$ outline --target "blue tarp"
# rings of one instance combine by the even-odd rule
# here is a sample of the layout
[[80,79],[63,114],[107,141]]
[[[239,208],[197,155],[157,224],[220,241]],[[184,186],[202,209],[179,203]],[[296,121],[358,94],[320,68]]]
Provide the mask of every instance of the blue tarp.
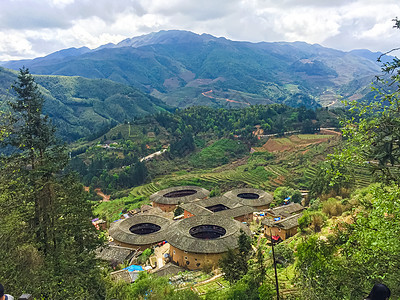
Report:
[[124,268],[124,270],[128,270],[129,272],[138,271],[143,271],[145,270],[141,267],[143,266],[137,265],[131,265],[131,266]]

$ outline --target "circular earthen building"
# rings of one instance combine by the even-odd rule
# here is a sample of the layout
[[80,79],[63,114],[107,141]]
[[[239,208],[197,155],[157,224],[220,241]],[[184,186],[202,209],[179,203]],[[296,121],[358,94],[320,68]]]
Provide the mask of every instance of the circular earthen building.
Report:
[[130,218],[124,219],[115,223],[109,230],[109,234],[117,245],[127,247],[143,250],[165,240],[166,238],[166,232],[172,222],[166,218],[154,215],[144,215],[136,215]]
[[257,209],[268,209],[270,204],[273,200],[273,196],[270,194],[262,190],[251,188],[243,188],[241,189],[237,189],[227,192],[223,196],[233,201],[249,206],[253,207]]
[[233,219],[214,215],[208,215],[206,216],[196,216],[184,219],[173,224],[168,231],[167,240],[170,244],[170,253],[171,260],[179,265],[191,270],[197,269],[201,269],[205,266],[216,266],[224,253],[231,249],[236,249],[238,246],[238,239],[242,229],[246,234],[250,235],[250,231],[247,226]]
[[181,186],[177,187],[173,187],[159,191],[150,196],[150,200],[152,203],[153,207],[158,207],[167,212],[174,211],[177,205],[193,201],[199,199],[204,199],[209,196],[210,192],[203,188],[196,186]]

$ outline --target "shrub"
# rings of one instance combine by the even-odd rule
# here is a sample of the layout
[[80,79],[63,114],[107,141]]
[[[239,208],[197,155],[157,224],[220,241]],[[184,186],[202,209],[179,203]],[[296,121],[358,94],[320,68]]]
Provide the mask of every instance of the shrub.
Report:
[[342,215],[344,208],[340,201],[334,198],[329,198],[327,201],[323,202],[322,207],[322,212],[331,217],[334,216],[338,216]]
[[284,200],[289,197],[290,197],[292,202],[299,203],[301,202],[302,198],[301,192],[290,187],[282,186],[284,187],[278,187],[274,192],[274,199],[277,205],[279,205],[283,204]]
[[[291,264],[294,263],[294,251],[289,247],[285,244],[281,243],[277,245],[274,250],[276,262],[280,264],[284,267],[286,267]],[[271,252],[271,256],[272,258],[272,254]]]
[[299,227],[300,231],[305,231],[306,227],[312,226],[315,233],[316,232],[320,232],[326,221],[326,216],[322,213],[318,211],[307,211],[298,219]]

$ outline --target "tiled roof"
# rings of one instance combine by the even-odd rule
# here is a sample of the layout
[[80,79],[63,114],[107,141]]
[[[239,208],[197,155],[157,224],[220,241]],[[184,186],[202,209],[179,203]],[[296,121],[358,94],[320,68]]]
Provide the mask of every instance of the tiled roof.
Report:
[[[155,193],[150,196],[150,201],[157,203],[164,204],[171,204],[176,205],[181,204],[208,197],[210,193],[209,191],[203,188],[196,186],[181,186],[177,187],[173,187],[159,191]],[[170,193],[183,191],[186,190],[192,190],[196,192],[192,194],[185,196],[170,197],[164,196]]]
[[[219,216],[223,216],[231,218],[234,218],[255,212],[253,208],[249,206],[247,206],[225,197],[212,197],[207,199],[197,200],[189,203],[181,204],[180,207],[196,216],[201,215],[210,215],[214,214]],[[222,210],[217,212],[210,211],[207,207],[215,206],[220,204],[225,206],[229,209]]]
[[261,223],[269,227],[276,227],[281,228],[287,230],[295,227],[298,226],[298,219],[302,216],[302,212],[298,214],[294,215],[287,218],[282,219],[278,221],[274,221],[273,219],[269,218],[264,219]]
[[289,216],[295,213],[297,213],[303,210],[304,210],[304,208],[301,204],[295,203],[291,203],[287,205],[283,205],[278,207],[275,207],[267,212],[275,216]]
[[[109,233],[112,238],[118,241],[129,244],[136,245],[146,245],[160,242],[166,239],[166,235],[165,232],[169,227],[172,221],[160,216],[148,214],[137,214],[132,217],[117,222],[109,229]],[[129,229],[133,226],[141,223],[149,223],[156,224],[162,228],[158,231],[153,233],[142,235],[132,233]]]
[[190,213],[194,215],[209,215],[213,214],[213,212],[200,205],[196,203],[197,201],[193,202],[191,202],[179,205],[182,208]]
[[[268,205],[273,201],[273,196],[270,194],[262,190],[250,188],[244,188],[242,189],[236,189],[228,192],[223,195],[223,196],[247,206],[258,207]],[[250,199],[237,196],[242,194],[255,194],[258,198]]]
[[135,252],[135,250],[126,247],[122,247],[114,245],[108,245],[107,247],[101,248],[96,251],[96,256],[101,259],[108,261],[114,261],[118,263],[119,264],[123,263],[127,260],[130,260],[133,256]]
[[[189,218],[187,218],[173,224],[168,231],[167,240],[171,245],[181,250],[196,253],[222,253],[227,251],[230,249],[236,249],[238,246],[238,238],[240,234],[240,230],[243,230],[246,234],[250,235],[250,231],[247,226],[235,220],[213,214],[209,216],[196,216]],[[201,225],[215,225],[223,228],[227,231],[224,235],[215,239],[202,239],[194,237],[189,233],[189,229]]]

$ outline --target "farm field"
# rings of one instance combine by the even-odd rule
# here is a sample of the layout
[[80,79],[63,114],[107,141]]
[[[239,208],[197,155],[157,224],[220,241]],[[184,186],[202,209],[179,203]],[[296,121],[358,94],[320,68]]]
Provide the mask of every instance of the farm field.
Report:
[[337,134],[300,134],[292,135],[287,137],[275,138],[271,138],[261,147],[253,148],[257,151],[266,151],[274,153],[275,152],[294,151],[307,148],[309,146],[338,139],[339,133]]

